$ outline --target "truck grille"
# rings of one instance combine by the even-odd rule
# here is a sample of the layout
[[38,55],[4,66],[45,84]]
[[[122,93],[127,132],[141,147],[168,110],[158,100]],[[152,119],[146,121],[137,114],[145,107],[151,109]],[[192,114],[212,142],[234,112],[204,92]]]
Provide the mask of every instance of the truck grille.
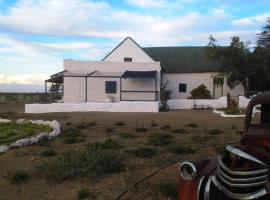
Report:
[[223,157],[221,156],[218,157],[218,167],[216,176],[212,178],[212,180],[218,188],[222,190],[226,193],[231,197],[242,199],[250,199],[246,196],[252,196],[257,198],[267,193],[265,188],[267,183],[268,177],[268,169],[266,165],[260,161],[253,157],[240,150],[230,146],[226,146],[226,152]]

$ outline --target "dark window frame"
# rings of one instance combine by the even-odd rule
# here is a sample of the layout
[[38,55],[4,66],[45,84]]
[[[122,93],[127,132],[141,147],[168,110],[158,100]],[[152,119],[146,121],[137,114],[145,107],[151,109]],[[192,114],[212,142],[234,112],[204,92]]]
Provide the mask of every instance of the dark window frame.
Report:
[[132,57],[124,57],[124,62],[132,62]]
[[116,94],[117,92],[117,82],[115,81],[105,81],[105,93],[108,94]]
[[179,93],[186,93],[187,91],[187,84],[185,83],[179,83]]

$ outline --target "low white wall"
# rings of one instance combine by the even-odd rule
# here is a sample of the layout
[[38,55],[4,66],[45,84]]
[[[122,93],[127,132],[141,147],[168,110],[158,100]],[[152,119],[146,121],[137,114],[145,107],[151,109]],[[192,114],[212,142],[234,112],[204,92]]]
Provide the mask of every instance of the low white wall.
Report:
[[[168,104],[171,110],[172,109],[192,109],[195,101],[195,104],[199,105],[210,106],[214,108],[220,108],[227,107],[227,97],[222,97],[218,99],[195,99],[197,100],[191,99],[172,99],[168,100]],[[239,107],[241,108],[246,108],[250,100],[245,97],[241,96],[239,96]]]
[[79,103],[63,103],[41,104],[26,104],[25,107],[25,113],[42,113],[63,112],[88,112],[92,111],[109,112],[159,112],[159,107],[158,102],[151,102],[131,101],[121,101],[123,102],[115,103],[97,103],[93,102]]

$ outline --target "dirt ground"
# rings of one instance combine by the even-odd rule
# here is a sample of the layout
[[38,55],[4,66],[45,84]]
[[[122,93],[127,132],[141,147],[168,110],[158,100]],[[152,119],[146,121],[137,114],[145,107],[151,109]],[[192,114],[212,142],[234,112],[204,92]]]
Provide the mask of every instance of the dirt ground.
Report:
[[[169,199],[161,194],[158,186],[160,182],[170,180],[176,180],[179,173],[178,167],[180,162],[187,159],[195,159],[205,155],[209,156],[216,155],[227,143],[235,143],[240,140],[240,136],[235,134],[235,128],[243,128],[243,118],[223,118],[209,111],[180,110],[161,113],[103,113],[99,112],[79,113],[61,113],[39,114],[23,114],[24,110],[23,105],[0,105],[0,117],[15,120],[21,118],[28,119],[59,120],[64,131],[67,127],[75,127],[79,124],[83,123],[96,122],[97,126],[82,130],[82,133],[85,137],[85,141],[73,144],[64,144],[64,137],[59,137],[49,142],[50,147],[42,146],[34,146],[12,150],[0,156],[0,200],[49,199],[60,200],[77,199],[77,192],[82,188],[88,188],[92,196],[90,199],[115,199],[127,188],[130,190],[120,199],[156,199]],[[88,142],[102,141],[110,137],[115,140],[124,147],[120,151],[125,155],[126,170],[116,173],[106,175],[94,181],[84,178],[70,179],[58,184],[51,184],[45,179],[35,172],[36,167],[43,162],[54,158],[41,156],[40,153],[48,148],[53,148],[56,152],[58,156],[68,149],[79,149],[85,147]],[[150,158],[139,158],[124,153],[129,149],[145,146],[151,146],[146,143],[148,136],[154,133],[167,133],[173,136],[172,143],[178,143],[192,147],[197,152],[193,154],[180,154],[168,153],[165,146],[160,148],[162,153]],[[9,182],[8,174],[19,169],[27,170],[32,177],[27,181],[20,184],[14,184]],[[133,184],[157,170],[160,170],[158,173],[134,187]],[[137,136],[134,138],[120,138],[119,133],[130,133]],[[210,135],[208,131],[212,129],[218,129],[223,132],[216,135]],[[134,130],[139,127],[147,128],[149,131],[139,133]],[[187,131],[184,133],[173,133],[171,130],[181,128]],[[125,126],[118,127],[113,124],[119,121],[124,122]],[[199,127],[187,127],[191,123],[197,124]],[[105,133],[107,128],[113,129],[113,133]],[[166,168],[161,170],[160,167],[168,164],[173,163]],[[171,126],[167,129],[161,129],[165,125]],[[150,126],[154,121],[158,126]]]

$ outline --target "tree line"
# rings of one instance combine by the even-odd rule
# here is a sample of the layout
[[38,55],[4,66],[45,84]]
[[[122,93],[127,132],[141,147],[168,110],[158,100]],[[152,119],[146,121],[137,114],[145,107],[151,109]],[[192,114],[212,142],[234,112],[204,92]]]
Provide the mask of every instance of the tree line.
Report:
[[268,90],[270,90],[270,17],[268,17],[266,25],[262,29],[260,33],[257,34],[256,42],[255,46],[251,46],[251,42],[245,42],[241,41],[240,37],[236,36],[232,37],[231,41],[229,46],[221,46],[217,44],[217,40],[211,35],[210,36],[207,51],[208,58],[214,60],[218,61],[221,65],[221,70],[227,78],[227,83],[229,87],[234,88],[237,84],[242,84],[244,88],[245,96]]

